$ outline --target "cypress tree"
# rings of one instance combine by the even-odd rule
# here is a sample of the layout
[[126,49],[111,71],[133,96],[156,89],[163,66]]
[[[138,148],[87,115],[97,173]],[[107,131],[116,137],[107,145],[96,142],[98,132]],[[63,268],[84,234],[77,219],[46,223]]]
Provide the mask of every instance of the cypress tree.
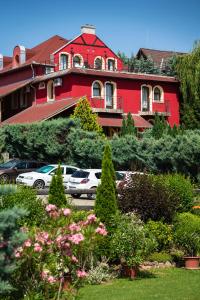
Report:
[[48,202],[57,206],[58,207],[69,206],[65,193],[65,189],[63,184],[62,169],[59,163],[56,173],[56,174],[53,175],[50,186],[49,191],[49,193]]
[[126,119],[124,117],[122,123],[121,135],[124,136],[127,134],[132,135],[136,135],[137,133],[137,128],[135,126],[134,121],[132,117],[132,114],[129,112]]
[[102,167],[101,184],[98,186],[97,191],[95,206],[94,210],[96,214],[100,219],[107,226],[108,230],[112,224],[111,223],[112,216],[116,215],[118,208],[117,209],[116,189],[115,174],[114,167],[112,161],[111,149],[108,143],[105,145],[102,163]]

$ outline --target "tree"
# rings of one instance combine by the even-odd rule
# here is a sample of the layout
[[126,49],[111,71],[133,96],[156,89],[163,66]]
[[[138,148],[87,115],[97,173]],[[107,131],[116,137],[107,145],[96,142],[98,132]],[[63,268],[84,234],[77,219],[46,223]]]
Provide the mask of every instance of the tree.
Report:
[[134,121],[130,112],[129,112],[126,119],[124,117],[123,119],[121,133],[122,136],[129,134],[130,135],[137,135],[137,130],[134,124]]
[[159,116],[156,112],[155,116],[154,123],[152,130],[152,136],[156,139],[160,139],[167,130],[167,124],[164,118],[164,116]]
[[177,76],[180,81],[181,94],[182,94],[180,105],[181,119],[182,124],[188,129],[200,128],[200,83],[199,85],[200,79],[200,40],[194,44],[193,51],[186,55],[179,56],[177,60],[176,67]]
[[102,128],[98,123],[97,117],[98,118],[97,114],[95,114],[93,113],[89,102],[86,97],[84,97],[80,99],[76,107],[72,116],[72,118],[76,118],[80,120],[81,128],[84,130],[91,131],[95,131],[101,134],[103,133],[103,129]]
[[59,164],[55,174],[53,175],[49,190],[49,193],[48,202],[57,206],[58,207],[69,206],[69,204],[66,198],[64,185],[63,184],[62,169],[60,165],[61,164]]
[[101,184],[98,186],[95,204],[95,208],[94,209],[96,214],[100,219],[108,228],[109,229],[112,224],[111,223],[112,216],[116,215],[116,214],[118,210],[117,206],[116,191],[115,174],[114,167],[112,162],[111,149],[109,144],[108,143],[105,145],[102,163],[102,167]]
[[[10,285],[11,276],[17,267],[16,262],[17,249],[22,245],[26,238],[26,234],[21,231],[19,227],[18,222],[20,218],[26,216],[26,210],[14,207],[12,209],[8,209],[0,212],[0,295],[8,295],[13,289],[11,283]],[[20,251],[19,254],[20,256]]]

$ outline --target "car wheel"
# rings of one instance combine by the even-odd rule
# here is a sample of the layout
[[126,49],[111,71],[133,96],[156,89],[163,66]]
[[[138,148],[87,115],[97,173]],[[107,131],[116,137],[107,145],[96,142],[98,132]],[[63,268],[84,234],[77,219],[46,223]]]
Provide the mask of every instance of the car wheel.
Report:
[[42,180],[36,180],[34,183],[33,187],[37,189],[44,189],[45,185],[45,182]]
[[74,198],[78,198],[78,200],[81,196],[81,194],[72,194],[70,195]]
[[9,182],[9,175],[7,174],[3,174],[1,175],[0,176],[0,182],[3,183]]
[[[96,198],[96,194],[87,194],[87,198],[91,200],[95,200]],[[93,187],[90,189],[95,189],[98,187]]]

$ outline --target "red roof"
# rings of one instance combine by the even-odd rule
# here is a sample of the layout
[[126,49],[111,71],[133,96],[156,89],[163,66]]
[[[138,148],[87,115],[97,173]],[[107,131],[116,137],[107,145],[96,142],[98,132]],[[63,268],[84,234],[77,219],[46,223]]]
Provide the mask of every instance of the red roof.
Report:
[[[118,118],[102,117],[98,117],[98,121],[101,126],[106,127],[122,127],[122,118]],[[150,123],[140,116],[138,115],[134,115],[133,113],[132,117],[134,121],[135,127],[140,128],[150,128],[153,126]]]
[[23,87],[27,85],[33,81],[32,79],[28,79],[30,80],[26,80],[15,83],[0,87],[0,97],[3,97]]
[[24,110],[10,118],[2,122],[1,125],[12,124],[32,123],[34,122],[43,121],[51,118],[58,114],[75,105],[76,105],[79,100],[77,97],[77,99],[73,98],[67,98],[69,99],[61,100],[57,100],[53,102],[49,102],[44,104],[34,105]]

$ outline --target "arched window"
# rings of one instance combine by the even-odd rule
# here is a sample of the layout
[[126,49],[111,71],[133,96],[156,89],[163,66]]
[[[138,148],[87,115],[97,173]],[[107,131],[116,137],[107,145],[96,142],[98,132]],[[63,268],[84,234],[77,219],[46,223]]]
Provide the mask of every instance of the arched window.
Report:
[[53,101],[55,99],[55,95],[54,84],[52,80],[48,82],[47,87],[47,101]]
[[101,97],[101,86],[99,82],[97,81],[96,80],[93,84],[93,88],[92,95],[94,97]]
[[68,68],[69,58],[70,57],[66,54],[62,53],[60,56],[60,70],[63,70]]
[[156,86],[155,88],[154,86],[153,95],[153,100],[158,102],[162,102],[163,100],[163,91],[161,87]]
[[76,67],[80,67],[84,64],[83,63],[82,64],[83,60],[81,56],[79,55],[75,55],[73,58],[73,66]]
[[102,68],[102,59],[100,58],[96,58],[95,61],[94,65],[95,69],[101,70]]
[[105,104],[106,108],[115,108],[116,106],[116,84],[112,82],[106,82],[105,85]]

